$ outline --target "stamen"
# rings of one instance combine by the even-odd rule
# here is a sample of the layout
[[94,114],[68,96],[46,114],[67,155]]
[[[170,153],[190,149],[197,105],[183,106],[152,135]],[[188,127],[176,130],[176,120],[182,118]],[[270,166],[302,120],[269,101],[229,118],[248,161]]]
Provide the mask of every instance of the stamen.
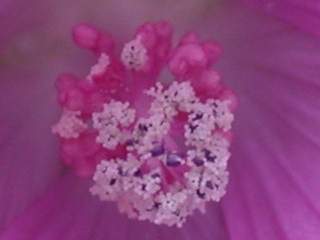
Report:
[[170,126],[169,122],[168,121],[163,114],[158,114],[150,116],[150,118],[143,118],[139,120],[138,121],[136,125],[132,134],[135,143],[134,148],[139,154],[144,154],[150,152],[152,152],[155,146],[155,143],[160,142],[162,141],[163,136],[167,134],[169,130]]
[[121,59],[125,67],[130,70],[134,70],[138,71],[141,70],[146,63],[148,59],[147,51],[143,44],[142,45],[141,39],[138,35],[135,39],[127,43],[124,47],[121,54]]
[[68,139],[69,138],[78,138],[81,133],[82,132],[86,130],[88,126],[87,125],[80,117],[80,111],[72,111],[64,110],[62,115],[58,123],[52,127],[52,132],[59,135],[60,137]]
[[[222,126],[228,126],[234,119],[225,102],[210,100],[203,104],[195,95],[193,88],[188,82],[178,83],[174,82],[166,89],[159,83],[145,93],[154,98],[149,111],[150,116],[146,118],[141,118],[137,120],[133,129],[131,139],[127,140],[129,154],[127,159],[121,160],[127,164],[136,163],[136,168],[130,173],[120,170],[115,177],[113,170],[109,178],[96,176],[105,176],[103,165],[98,167],[94,179],[96,183],[93,189],[93,193],[103,198],[118,201],[120,209],[133,217],[143,220],[147,219],[157,224],[163,224],[181,226],[188,216],[196,209],[203,209],[203,203],[210,201],[219,201],[225,192],[225,187],[228,180],[228,174],[226,170],[226,163],[230,156],[228,149],[230,143],[216,132]],[[185,126],[185,146],[189,148],[185,158],[165,147],[165,139],[170,133],[170,126],[174,119],[180,112],[188,113],[188,117]],[[93,120],[94,127],[98,129],[104,129],[111,125],[119,130],[119,137],[121,133],[117,125],[122,117],[121,113],[128,112],[128,105],[112,102],[105,106],[103,112],[94,115]],[[177,171],[181,167],[186,169],[179,180],[179,173],[168,178],[168,173]],[[122,169],[120,160],[117,160],[118,169]],[[125,206],[120,201],[126,197]],[[133,120],[129,120],[126,125],[131,124]],[[221,113],[217,114],[219,106]],[[226,115],[232,116],[226,119]],[[172,177],[177,179],[172,181]],[[107,128],[108,132],[112,132]]]
[[135,118],[135,110],[129,108],[129,103],[124,103],[112,101],[108,104],[104,104],[102,112],[97,112],[92,114],[93,128],[98,130],[97,143],[101,143],[105,148],[110,149],[115,149],[119,143],[124,143],[127,139],[127,135],[124,129],[130,126],[134,122]]
[[217,120],[216,121],[217,125],[225,131],[227,131],[231,129],[231,125],[234,119],[234,117],[232,113],[230,111],[230,102],[228,101],[224,101],[216,100],[214,101],[208,101],[208,104],[214,106],[214,110],[213,111],[215,112]]
[[99,58],[97,64],[92,67],[88,76],[87,77],[88,80],[92,80],[93,77],[97,75],[101,75],[105,72],[107,68],[110,64],[110,59],[108,55],[104,53],[102,53]]
[[208,201],[212,200],[213,201],[220,201],[221,197],[225,194],[225,190],[228,180],[228,173],[224,171],[219,172],[218,174],[214,173],[209,170],[206,170],[203,175],[200,185],[199,190],[204,196],[204,198]]
[[[161,181],[159,171],[158,169],[157,169],[152,172],[143,176],[142,178],[139,178],[135,185],[134,190],[134,192],[138,194],[140,196],[145,199],[147,199],[151,197],[158,192],[161,188]],[[158,175],[156,175],[154,174],[158,173]],[[156,177],[153,176],[158,176]]]

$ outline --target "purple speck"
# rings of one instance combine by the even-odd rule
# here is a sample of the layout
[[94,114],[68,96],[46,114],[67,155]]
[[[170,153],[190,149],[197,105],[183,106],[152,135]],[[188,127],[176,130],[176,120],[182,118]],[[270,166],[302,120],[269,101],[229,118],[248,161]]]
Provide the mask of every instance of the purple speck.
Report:
[[137,177],[142,177],[142,173],[140,169],[139,168],[136,172],[135,170],[134,176]]
[[152,156],[154,157],[159,156],[163,154],[164,154],[165,150],[163,145],[161,144],[162,145],[158,144],[160,145],[156,145],[151,151]]
[[167,165],[173,167],[179,166],[181,163],[181,157],[176,154],[170,154],[167,156],[166,163]]
[[148,131],[148,127],[147,126],[143,124],[139,124],[139,130],[143,132],[144,132]]
[[126,143],[129,147],[130,146],[134,145],[134,140],[132,139],[130,139],[126,141]]
[[206,183],[206,187],[210,188],[208,189],[213,189],[213,185],[211,181],[207,181]]
[[111,179],[110,184],[111,186],[115,184],[116,183],[116,179]]
[[203,199],[205,197],[205,193],[202,193],[198,188],[197,193],[197,195],[201,198]]
[[216,158],[217,157],[212,154],[211,153],[210,151],[206,150],[205,151],[205,156],[207,160],[207,161],[212,162],[214,162]]
[[204,163],[205,162],[201,159],[199,158],[195,158],[192,160],[195,165],[198,166],[202,166]]
[[195,117],[192,119],[193,121],[201,119],[203,116],[203,114],[201,113],[197,113]]

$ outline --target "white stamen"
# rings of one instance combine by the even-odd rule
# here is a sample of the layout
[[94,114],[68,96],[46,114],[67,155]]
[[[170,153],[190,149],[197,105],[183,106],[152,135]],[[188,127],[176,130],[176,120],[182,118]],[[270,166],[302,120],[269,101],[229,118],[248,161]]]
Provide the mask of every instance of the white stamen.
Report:
[[[97,168],[94,178],[95,184],[91,190],[92,194],[97,195],[102,199],[118,201],[119,208],[130,216],[142,220],[148,220],[154,223],[181,227],[188,217],[197,209],[204,211],[206,202],[219,200],[225,193],[226,185],[228,181],[227,162],[230,156],[229,147],[229,141],[222,136],[217,130],[227,131],[232,123],[233,116],[228,107],[228,102],[211,99],[203,103],[197,98],[191,84],[187,82],[178,83],[174,82],[166,89],[159,83],[145,93],[154,98],[149,111],[150,116],[136,121],[131,133],[130,144],[127,148],[128,154],[125,160],[119,159],[101,163]],[[100,113],[93,113],[93,126],[100,132],[97,141],[102,142],[106,147],[115,146],[121,141],[116,137],[122,136],[124,132],[122,128],[130,126],[134,121],[134,114],[127,104],[113,101],[104,105],[104,110]],[[161,149],[163,140],[169,132],[171,123],[180,112],[187,113],[188,118],[184,128],[185,146],[189,148],[185,158],[173,153],[168,153]],[[174,167],[188,165],[191,169],[184,173],[180,183],[177,182],[171,185],[165,191],[163,186],[167,184],[165,174],[160,166],[166,166],[174,171]],[[151,168],[145,173],[141,168],[145,163]],[[173,156],[170,163],[168,156]]]
[[110,59],[108,55],[104,53],[102,53],[99,58],[97,63],[92,67],[91,68],[90,72],[87,77],[88,80],[92,80],[93,77],[97,75],[101,75],[105,72],[107,68],[110,64]]
[[128,136],[127,132],[124,130],[128,127],[134,122],[135,118],[135,110],[129,108],[129,103],[124,103],[115,101],[111,101],[110,103],[104,104],[102,112],[96,112],[92,114],[93,128],[98,129],[98,136],[96,140],[97,142],[102,144],[105,148],[110,149],[115,149],[118,144],[126,141]]
[[60,137],[68,139],[71,138],[78,138],[80,134],[88,128],[87,124],[80,118],[80,111],[74,111],[64,110],[62,115],[58,123],[52,127],[52,132],[59,135]]
[[141,39],[138,35],[135,39],[125,44],[121,54],[121,59],[126,68],[130,70],[134,70],[138,71],[142,69],[142,68],[146,63],[148,59],[147,51],[143,44],[142,45]]

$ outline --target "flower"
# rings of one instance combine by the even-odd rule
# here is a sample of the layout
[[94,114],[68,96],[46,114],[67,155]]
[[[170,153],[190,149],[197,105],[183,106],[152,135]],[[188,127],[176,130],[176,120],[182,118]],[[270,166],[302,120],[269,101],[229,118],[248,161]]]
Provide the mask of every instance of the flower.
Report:
[[[233,0],[194,3],[187,1],[183,4],[164,2],[143,1],[136,3],[124,1],[89,1],[50,1],[44,2],[32,1],[27,3],[5,1],[0,8],[4,20],[1,24],[9,26],[1,28],[0,39],[2,52],[1,65],[0,123],[1,165],[0,171],[1,201],[0,227],[1,231],[0,239],[71,239],[76,237],[82,239],[169,239],[173,236],[179,239],[318,239],[319,223],[318,208],[319,190],[317,184],[319,169],[317,158],[319,154],[317,133],[319,129],[317,118],[318,101],[319,11],[316,1],[263,1],[255,0],[242,2]],[[234,127],[235,135],[229,167],[230,183],[221,205],[211,205],[204,215],[196,214],[180,229],[154,226],[148,223],[127,220],[125,216],[119,215],[113,205],[102,204],[88,194],[89,182],[75,177],[59,163],[57,143],[50,133],[50,127],[57,118],[58,111],[53,90],[54,75],[63,70],[85,70],[89,62],[93,64],[95,60],[81,56],[66,39],[68,29],[78,21],[95,22],[107,28],[120,39],[127,39],[129,32],[143,21],[157,19],[168,19],[179,30],[195,29],[203,39],[214,37],[223,47],[224,52],[216,66],[223,79],[236,91],[240,102]],[[28,11],[30,4],[34,4],[38,11]]]

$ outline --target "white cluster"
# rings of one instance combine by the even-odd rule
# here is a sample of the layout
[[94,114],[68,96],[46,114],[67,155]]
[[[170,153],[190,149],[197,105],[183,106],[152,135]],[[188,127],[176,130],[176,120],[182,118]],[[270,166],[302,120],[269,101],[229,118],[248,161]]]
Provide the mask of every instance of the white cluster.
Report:
[[189,193],[194,195],[197,202],[204,201],[218,201],[225,195],[225,191],[228,180],[228,173],[225,168],[214,172],[207,168],[195,168],[190,171],[185,173],[186,180],[189,191]]
[[[174,82],[166,89],[159,83],[146,93],[154,98],[149,111],[149,117],[142,118],[136,121],[134,126],[130,132],[130,138],[126,138],[128,154],[125,160],[120,159],[102,162],[97,168],[94,178],[95,184],[90,191],[94,194],[98,195],[100,199],[117,201],[121,211],[126,213],[131,217],[150,221],[157,224],[175,225],[181,227],[186,220],[196,209],[204,210],[206,201],[219,201],[224,194],[228,180],[227,163],[230,156],[229,149],[229,142],[224,135],[230,128],[233,120],[233,116],[226,101],[210,99],[203,103],[195,95],[193,88],[189,82],[178,83]],[[123,128],[130,126],[134,121],[134,111],[129,109],[129,105],[118,102],[112,102],[105,105],[103,112],[93,114],[93,126],[100,132],[97,140],[109,148],[119,143],[123,137]],[[163,142],[170,129],[172,123],[180,112],[188,115],[184,129],[185,145],[188,149],[184,157],[176,153],[164,148]],[[168,183],[166,170],[174,174],[178,179],[172,183]],[[174,171],[178,166],[188,165],[187,170],[178,177],[179,173]],[[110,141],[111,137],[115,138],[114,142]]]
[[184,223],[188,214],[190,214],[190,210],[186,210],[191,207],[189,206],[188,205],[188,194],[187,190],[180,190],[182,191],[163,193],[158,196],[157,201],[160,203],[159,208],[155,217],[154,222],[157,224],[166,224],[170,226],[175,225],[179,227],[181,227],[183,223]]
[[231,129],[231,125],[233,121],[234,117],[229,108],[229,102],[227,101],[214,100],[210,99],[205,103],[195,103],[194,107],[188,117],[188,123],[185,127],[185,136],[187,145],[191,145],[195,146],[199,145],[201,146],[206,145],[208,141],[212,135],[215,130],[219,128],[223,130],[223,131],[227,131]]
[[142,155],[148,152],[154,147],[154,143],[158,143],[162,141],[163,137],[168,134],[171,123],[179,111],[191,111],[192,107],[198,100],[195,96],[195,94],[189,82],[178,83],[174,81],[168,89],[164,90],[163,86],[159,83],[145,93],[155,98],[149,111],[150,117],[139,119],[136,124],[132,136],[135,143],[135,150],[141,155]]
[[195,103],[199,101],[195,94],[190,82],[184,82],[180,83],[174,82],[165,91],[161,83],[157,83],[156,86],[147,91],[147,94],[155,98],[151,106],[150,113],[151,115],[160,113],[164,114],[167,118],[171,120],[178,112],[178,111],[189,112],[193,109]]
[[185,174],[189,187],[194,190],[194,194],[196,194],[205,201],[219,201],[225,193],[225,188],[228,181],[227,162],[230,157],[229,149],[230,145],[229,141],[222,134],[216,131],[219,130],[226,131],[230,129],[233,119],[233,115],[229,109],[227,102],[209,99],[206,103],[196,103],[194,108],[189,115],[187,124],[185,126],[185,133],[186,145],[191,148],[187,151],[187,161],[188,165],[196,168]]
[[202,194],[205,201],[220,201],[221,198],[225,195],[227,183],[228,183],[228,172],[224,169],[222,169],[218,172],[214,173],[208,169],[206,169],[203,174],[202,177],[199,187],[199,193]]
[[157,224],[166,224],[170,226],[176,225],[180,228],[188,216],[196,209],[200,206],[191,203],[190,195],[188,190],[179,188],[166,193],[162,191],[161,184],[161,172],[158,168],[144,175],[136,174],[142,164],[129,153],[128,160],[118,159],[104,160],[98,165],[93,178],[95,185],[90,190],[91,193],[99,197],[101,201],[118,201],[120,211],[126,212],[130,216],[135,217],[141,220],[149,220]]
[[124,129],[128,127],[134,122],[135,118],[135,110],[129,108],[129,103],[124,103],[116,101],[111,101],[110,103],[104,104],[102,112],[96,112],[92,114],[93,128],[98,130],[98,135],[96,141],[102,144],[104,148],[111,149],[115,149],[119,143],[123,143],[127,140],[128,136],[127,132]]
[[94,76],[103,74],[106,70],[107,68],[110,64],[110,59],[108,55],[104,53],[102,53],[99,58],[97,63],[93,66],[91,68],[89,75],[87,77],[88,80],[92,80],[92,79]]
[[169,122],[167,120],[164,115],[153,115],[148,118],[143,118],[138,121],[134,129],[132,134],[132,138],[134,141],[134,145],[129,147],[128,146],[128,150],[136,150],[139,155],[143,155],[149,153],[153,148],[155,143],[161,142],[163,136],[167,134],[169,130],[170,126]]
[[[205,162],[205,166],[209,169],[214,172],[216,168],[217,169],[225,169],[227,166],[227,162],[231,155],[229,151],[230,143],[224,138],[220,135],[218,134],[214,134],[208,143],[208,145],[207,149],[209,152],[207,155],[209,160]],[[210,162],[210,158],[215,160]]]
[[135,70],[137,71],[142,69],[142,68],[146,63],[148,59],[147,50],[141,41],[141,37],[137,36],[135,39],[125,44],[121,54],[121,59],[125,67],[130,70]]
[[216,119],[212,112],[212,109],[206,104],[198,103],[194,105],[194,107],[193,111],[188,115],[188,122],[185,126],[185,132],[186,144],[190,146],[203,147],[203,146],[207,140],[208,141],[212,135],[216,125]]
[[161,181],[160,174],[161,174],[159,170],[155,170],[148,174],[146,174],[141,177],[136,181],[136,185],[133,187],[133,191],[144,199],[152,198],[161,188]]
[[[90,190],[93,195],[97,195],[102,201],[109,200],[116,200],[123,191],[123,189],[129,190],[136,186],[135,179],[132,177],[139,168],[141,164],[132,156],[129,156],[127,160],[120,159],[102,160],[97,166],[93,179],[95,182],[95,184]],[[130,185],[129,181],[134,181]]]
[[68,139],[73,138],[78,138],[80,134],[88,128],[87,124],[80,118],[81,113],[79,112],[81,111],[72,111],[64,110],[60,119],[59,122],[52,127],[52,131],[54,134],[58,134],[60,137]]
[[225,131],[229,131],[231,129],[232,123],[234,119],[234,115],[230,112],[230,102],[226,100],[227,101],[215,100],[209,100],[207,104],[213,106],[215,116],[217,125]]
[[116,200],[117,194],[121,189],[119,178],[118,169],[118,161],[114,160],[106,161],[108,160],[102,160],[100,164],[97,167],[93,179],[96,183],[90,190],[93,195],[97,195],[100,199],[101,201],[110,200]]

